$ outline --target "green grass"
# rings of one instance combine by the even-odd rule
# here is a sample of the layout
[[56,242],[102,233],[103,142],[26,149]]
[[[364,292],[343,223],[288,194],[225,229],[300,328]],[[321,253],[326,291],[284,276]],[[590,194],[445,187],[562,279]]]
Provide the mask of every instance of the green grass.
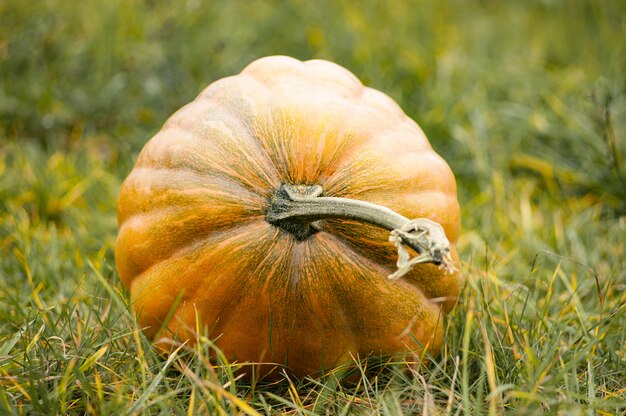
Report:
[[[620,414],[626,411],[626,10],[621,1],[486,1],[400,2],[392,8],[375,2],[321,1],[180,2],[98,1],[79,2],[6,0],[0,3],[0,414],[191,414],[195,413],[328,414]],[[464,224],[460,247],[467,284],[457,307],[446,321],[446,345],[442,353],[410,371],[390,363],[365,362],[354,383],[339,383],[336,376],[278,383],[250,383],[237,378],[234,365],[215,366],[205,361],[211,342],[202,342],[195,353],[179,351],[168,360],[158,356],[138,329],[128,308],[129,299],[115,271],[112,250],[116,233],[114,204],[119,187],[141,147],[173,111],[192,99],[207,83],[237,72],[256,57],[283,53],[302,59],[327,58],[347,67],[367,84],[390,94],[422,127],[457,175]]]

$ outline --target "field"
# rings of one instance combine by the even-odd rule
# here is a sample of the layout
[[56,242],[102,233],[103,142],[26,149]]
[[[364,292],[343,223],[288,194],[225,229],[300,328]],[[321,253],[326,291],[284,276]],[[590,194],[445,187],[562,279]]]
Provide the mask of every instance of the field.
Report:
[[[615,415],[626,411],[626,6],[618,0],[444,1],[353,2],[347,1],[134,1],[5,0],[0,2],[0,414],[364,414],[485,415],[512,414]],[[466,284],[458,305],[447,319],[444,351],[408,373],[402,364],[368,362],[356,381],[340,383],[332,373],[320,379],[251,383],[234,376],[234,365],[213,366],[203,358],[211,343],[199,344],[197,357],[159,356],[137,326],[128,305],[130,300],[115,270],[113,251],[117,230],[115,203],[119,188],[141,148],[170,115],[215,80],[236,73],[255,58],[276,54],[333,60],[355,73],[365,84],[388,93],[424,129],[436,151],[446,159],[456,174],[462,211],[461,255]]]

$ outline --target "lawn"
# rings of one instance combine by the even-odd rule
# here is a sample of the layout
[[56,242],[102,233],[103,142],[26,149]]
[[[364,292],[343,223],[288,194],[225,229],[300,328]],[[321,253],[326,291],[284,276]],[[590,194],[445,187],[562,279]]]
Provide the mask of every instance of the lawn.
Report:
[[[469,1],[257,1],[173,2],[117,0],[76,2],[7,0],[0,2],[0,414],[406,414],[451,415],[518,414],[609,415],[626,413],[626,5],[619,0]],[[391,360],[361,363],[364,368],[349,382],[339,382],[333,372],[322,378],[251,383],[235,376],[236,365],[213,365],[204,358],[212,347],[208,339],[192,353],[159,356],[137,326],[115,267],[113,249],[117,231],[115,204],[119,188],[143,145],[175,110],[193,99],[209,82],[237,73],[255,58],[276,54],[333,60],[351,70],[367,85],[386,92],[424,129],[436,151],[446,159],[457,176],[463,230],[459,245],[466,284],[458,304],[446,320],[445,349],[409,371]]]

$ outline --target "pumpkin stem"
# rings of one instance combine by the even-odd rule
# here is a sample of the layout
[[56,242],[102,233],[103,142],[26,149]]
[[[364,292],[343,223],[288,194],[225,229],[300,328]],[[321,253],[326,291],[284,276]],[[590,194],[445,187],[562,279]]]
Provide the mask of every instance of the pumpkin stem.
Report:
[[[318,185],[292,185],[282,184],[272,199],[266,214],[266,221],[291,233],[297,240],[302,241],[321,230],[321,219],[350,219],[372,224],[391,231],[389,240],[395,244],[398,251],[397,271],[390,275],[388,279],[396,279],[407,273],[415,264],[426,263],[434,263],[450,273],[456,270],[451,257],[449,244],[442,226],[434,221],[424,218],[410,220],[386,207],[368,202],[346,198],[322,196],[324,190]],[[416,251],[418,255],[411,258],[406,246]]]

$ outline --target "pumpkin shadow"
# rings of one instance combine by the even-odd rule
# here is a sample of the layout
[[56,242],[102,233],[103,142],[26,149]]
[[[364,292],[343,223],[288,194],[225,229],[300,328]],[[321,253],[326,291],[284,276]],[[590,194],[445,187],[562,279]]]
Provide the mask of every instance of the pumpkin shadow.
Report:
[[295,387],[299,390],[317,385],[335,385],[339,387],[353,388],[380,378],[387,378],[397,375],[408,377],[420,373],[420,370],[437,364],[436,357],[425,351],[390,355],[379,355],[373,354],[363,357],[351,355],[352,360],[332,368],[304,376],[299,375],[286,365],[269,362],[245,362],[229,361],[223,352],[216,346],[215,341],[201,336],[195,344],[168,339],[159,339],[155,345],[162,359],[169,360],[175,354],[175,364],[171,368],[172,374],[189,375],[189,371],[194,371],[198,380],[207,380],[218,385],[225,386],[237,385],[244,388],[258,388],[278,391]]

